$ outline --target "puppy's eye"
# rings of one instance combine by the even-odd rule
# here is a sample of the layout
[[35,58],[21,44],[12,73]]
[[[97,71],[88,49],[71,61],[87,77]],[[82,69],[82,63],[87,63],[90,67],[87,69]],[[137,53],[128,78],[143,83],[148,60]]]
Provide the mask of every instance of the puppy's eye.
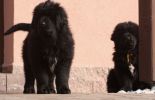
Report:
[[127,36],[128,40],[131,40],[131,36],[127,35],[129,36]]
[[49,20],[48,17],[43,17],[41,18],[40,19],[40,23],[41,27],[46,27],[46,25],[47,25]]
[[131,40],[132,36],[129,34],[127,34],[125,35],[126,39]]
[[44,26],[45,24],[46,26],[46,22],[44,20],[41,24]]

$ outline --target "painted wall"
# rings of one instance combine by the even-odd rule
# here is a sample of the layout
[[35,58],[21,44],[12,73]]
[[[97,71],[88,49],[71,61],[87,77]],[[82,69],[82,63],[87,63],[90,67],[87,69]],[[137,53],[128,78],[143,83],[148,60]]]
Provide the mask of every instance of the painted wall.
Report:
[[[54,0],[60,3],[66,10],[68,14],[69,20],[69,24],[75,40],[75,54],[72,66],[70,82],[70,86],[73,93],[91,93],[106,92],[106,76],[109,68],[113,67],[112,57],[113,49],[113,42],[110,40],[112,32],[116,24],[120,22],[128,21],[132,21],[138,23],[138,0],[81,0]],[[13,61],[14,67],[13,74],[8,75],[8,86],[10,91],[21,91],[24,81],[23,70],[23,65],[21,55],[21,50],[23,42],[27,33],[21,32],[16,32],[14,35],[14,53],[13,51],[14,59],[14,63]],[[30,23],[32,18],[32,13],[35,6],[41,2],[46,0],[14,0],[14,24],[22,22],[26,22]]]

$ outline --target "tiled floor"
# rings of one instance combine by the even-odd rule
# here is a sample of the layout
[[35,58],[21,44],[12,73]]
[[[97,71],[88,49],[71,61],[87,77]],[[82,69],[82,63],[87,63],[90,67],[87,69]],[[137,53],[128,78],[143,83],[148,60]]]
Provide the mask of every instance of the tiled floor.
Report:
[[63,95],[55,95],[51,94],[45,95],[46,94],[42,95],[44,94],[39,95],[35,94],[34,95],[32,94],[22,95],[24,94],[0,94],[0,100],[155,100],[155,95],[134,94],[135,95],[131,94],[79,94]]

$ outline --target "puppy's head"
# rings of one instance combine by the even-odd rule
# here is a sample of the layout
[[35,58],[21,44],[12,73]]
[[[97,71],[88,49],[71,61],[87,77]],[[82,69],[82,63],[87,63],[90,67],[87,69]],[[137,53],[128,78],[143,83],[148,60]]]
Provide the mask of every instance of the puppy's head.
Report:
[[34,10],[33,18],[32,22],[32,26],[33,30],[35,30],[37,34],[42,36],[45,37],[45,36],[50,37],[54,39],[57,39],[59,34],[57,33],[61,33],[61,30],[63,30],[63,26],[67,24],[67,16],[63,8],[58,5],[60,4],[52,2],[49,0],[43,3],[40,3]]
[[130,22],[124,22],[126,23],[121,23],[116,26],[112,35],[111,40],[114,41],[115,47],[116,49],[120,49],[127,50],[127,51],[135,49],[136,45],[137,47],[138,39],[138,32],[139,28],[138,30],[138,25],[134,23]]

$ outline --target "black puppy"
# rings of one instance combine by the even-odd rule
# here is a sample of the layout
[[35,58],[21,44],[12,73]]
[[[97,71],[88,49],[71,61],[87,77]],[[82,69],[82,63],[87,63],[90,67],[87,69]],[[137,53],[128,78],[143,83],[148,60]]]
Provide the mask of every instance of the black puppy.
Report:
[[114,43],[115,47],[114,46],[115,51],[113,54],[114,68],[110,70],[107,80],[107,91],[110,92],[117,92],[120,90],[128,91],[140,89],[151,88],[151,84],[143,83],[145,82],[140,82],[138,76],[139,72],[138,71],[138,39],[139,29],[138,25],[132,22],[123,22],[125,23],[121,23],[116,26],[112,35],[111,40],[115,42]]
[[35,93],[34,84],[35,79],[36,79],[37,85],[37,93],[55,93],[55,91],[53,83],[56,75],[56,87],[57,93],[62,94],[66,94],[71,93],[68,83],[71,64],[72,62],[74,51],[74,43],[71,32],[68,25],[67,15],[63,8],[57,3],[52,2],[49,0],[47,1],[39,4],[34,10],[33,19],[31,24],[26,23],[22,23],[15,25],[6,32],[5,35],[10,34],[13,32],[20,30],[27,31],[29,32],[24,42],[23,49],[23,59],[24,63],[25,79],[24,93]]

